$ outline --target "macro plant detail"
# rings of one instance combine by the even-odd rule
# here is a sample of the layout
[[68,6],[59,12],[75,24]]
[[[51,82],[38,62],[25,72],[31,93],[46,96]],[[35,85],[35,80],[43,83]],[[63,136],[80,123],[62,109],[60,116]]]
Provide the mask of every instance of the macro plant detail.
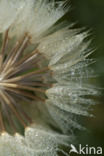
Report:
[[[51,75],[51,73],[48,66],[40,68],[38,63],[42,60],[41,59],[45,61],[45,58],[40,54],[39,53],[37,49],[35,49],[31,52],[24,54],[25,49],[31,44],[29,42],[30,38],[26,33],[21,40],[22,41],[16,41],[16,43],[14,43],[14,47],[12,47],[8,53],[9,40],[8,36],[9,30],[7,30],[4,37],[0,55],[0,84],[0,98],[1,108],[0,119],[1,131],[6,131],[11,129],[15,134],[17,131],[16,125],[14,122],[15,118],[13,114],[15,115],[19,122],[18,124],[20,124],[24,127],[28,127],[26,123],[32,123],[32,120],[24,110],[22,110],[22,103],[25,101],[29,106],[27,107],[32,107],[30,106],[32,100],[36,101],[40,101],[44,102],[46,97],[45,94],[45,90],[50,87],[51,87],[51,83],[44,83],[44,79],[47,75]],[[9,126],[9,128],[6,129],[6,126]],[[39,93],[41,93],[41,95],[39,98]]]
[[0,128],[1,132],[0,139],[0,153],[4,156],[19,156],[17,155],[26,156],[58,156],[60,152],[67,156],[70,154],[66,152],[60,147],[69,147],[75,139],[74,132],[75,128],[81,130],[85,129],[77,120],[81,116],[92,116],[89,111],[90,106],[95,103],[94,98],[99,92],[89,83],[88,79],[95,77],[93,70],[89,67],[93,62],[93,60],[87,57],[92,53],[92,49],[89,48],[90,42],[86,40],[89,32],[83,32],[79,29],[74,29],[64,21],[60,23],[58,21],[68,10],[67,3],[61,1],[55,2],[54,0],[50,1],[46,0],[18,0],[20,1],[12,0],[0,0],[0,31],[1,35],[0,42],[1,47],[0,54]]

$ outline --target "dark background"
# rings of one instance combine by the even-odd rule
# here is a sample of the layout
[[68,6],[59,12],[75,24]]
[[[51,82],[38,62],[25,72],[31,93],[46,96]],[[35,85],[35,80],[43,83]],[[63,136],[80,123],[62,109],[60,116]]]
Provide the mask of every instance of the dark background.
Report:
[[[99,88],[104,88],[104,0],[69,0],[71,1],[67,4],[71,6],[71,7],[70,11],[66,14],[64,18],[70,22],[77,22],[76,27],[85,27],[92,30],[92,33],[91,38],[93,38],[93,46],[97,49],[92,56],[94,59],[95,57],[96,62],[93,66],[93,67],[95,71],[99,76],[97,79],[97,85],[99,85]],[[99,99],[96,106],[94,106],[94,110],[93,112],[95,116],[94,118],[90,119],[89,118],[84,120],[86,122],[84,123],[89,130],[89,132],[82,132],[78,133],[78,143],[84,145],[88,144],[90,148],[90,146],[96,147],[101,146],[103,149],[104,151],[104,102],[103,104],[104,98],[104,89],[101,89],[102,94]],[[104,152],[103,150],[103,155],[101,156],[104,156]],[[72,156],[74,155],[73,153]]]

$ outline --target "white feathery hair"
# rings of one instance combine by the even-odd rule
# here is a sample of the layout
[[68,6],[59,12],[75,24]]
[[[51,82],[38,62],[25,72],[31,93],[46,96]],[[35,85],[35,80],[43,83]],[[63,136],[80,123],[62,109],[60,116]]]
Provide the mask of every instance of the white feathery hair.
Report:
[[[88,78],[93,77],[94,76],[93,71],[90,72],[88,67],[92,62],[92,60],[87,58],[89,54],[89,42],[85,41],[87,34],[86,32],[82,33],[67,26],[62,26],[58,25],[54,26],[57,21],[66,13],[67,9],[62,1],[60,1],[57,3],[53,0],[50,2],[47,0],[0,0],[0,32],[3,33],[9,28],[10,29],[9,36],[10,38],[15,37],[20,39],[23,34],[28,33],[31,38],[31,43],[38,45],[37,47],[38,51],[46,57],[48,61],[48,66],[52,71],[52,77],[54,78],[55,82],[52,87],[46,90],[47,100],[43,103],[37,103],[32,111],[35,113],[37,108],[39,110],[40,114],[37,115],[37,119],[35,123],[25,129],[25,136],[16,133],[13,137],[5,131],[0,137],[0,154],[3,156],[53,156],[58,156],[58,151],[60,151],[68,156],[70,155],[58,148],[61,146],[69,146],[73,141],[75,137],[73,134],[73,128],[84,129],[77,121],[76,118],[81,115],[84,116],[91,116],[89,112],[89,107],[94,103],[93,99],[87,97],[97,95],[98,91],[94,89],[94,87],[88,83]],[[60,134],[58,131],[52,130],[48,124],[52,124],[55,128],[60,130]],[[47,114],[51,116],[52,120],[51,121]],[[51,31],[53,26],[55,31]]]

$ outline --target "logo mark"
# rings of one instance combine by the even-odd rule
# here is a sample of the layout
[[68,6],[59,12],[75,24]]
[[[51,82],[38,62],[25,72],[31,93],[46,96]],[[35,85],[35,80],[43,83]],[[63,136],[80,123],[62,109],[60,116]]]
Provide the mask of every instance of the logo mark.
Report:
[[79,153],[74,145],[71,144],[70,147],[71,145],[71,149],[69,153],[69,154],[73,152],[78,154]]
[[89,147],[88,145],[82,146],[80,143],[79,146],[78,151],[76,148],[72,143],[70,146],[71,148],[69,154],[73,152],[73,153],[87,155],[85,154],[93,155],[91,154],[95,155],[97,154],[98,155],[102,155],[103,151],[102,153],[102,147]]

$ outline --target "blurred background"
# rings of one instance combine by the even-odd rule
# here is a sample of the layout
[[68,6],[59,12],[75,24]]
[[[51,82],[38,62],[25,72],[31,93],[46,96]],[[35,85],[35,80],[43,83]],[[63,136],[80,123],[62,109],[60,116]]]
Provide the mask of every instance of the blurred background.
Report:
[[[91,38],[93,38],[93,46],[96,47],[96,50],[91,57],[95,58],[96,62],[93,66],[93,67],[95,71],[99,76],[97,79],[97,85],[99,85],[99,88],[104,88],[104,0],[70,0],[69,4],[71,7],[71,9],[64,18],[68,20],[70,22],[77,22],[77,23],[75,27],[81,28],[79,27],[85,27],[92,30],[91,32],[92,32]],[[78,135],[78,144],[82,144],[83,146],[87,144],[88,144],[89,148],[91,146],[96,147],[101,146],[103,149],[103,155],[101,156],[104,156],[104,89],[101,89],[102,93],[102,94],[99,99],[96,106],[94,106],[94,110],[93,112],[95,116],[94,118],[90,119],[89,118],[84,120],[85,123],[84,123],[89,130],[89,132],[79,132]],[[71,155],[74,156],[74,154]]]

